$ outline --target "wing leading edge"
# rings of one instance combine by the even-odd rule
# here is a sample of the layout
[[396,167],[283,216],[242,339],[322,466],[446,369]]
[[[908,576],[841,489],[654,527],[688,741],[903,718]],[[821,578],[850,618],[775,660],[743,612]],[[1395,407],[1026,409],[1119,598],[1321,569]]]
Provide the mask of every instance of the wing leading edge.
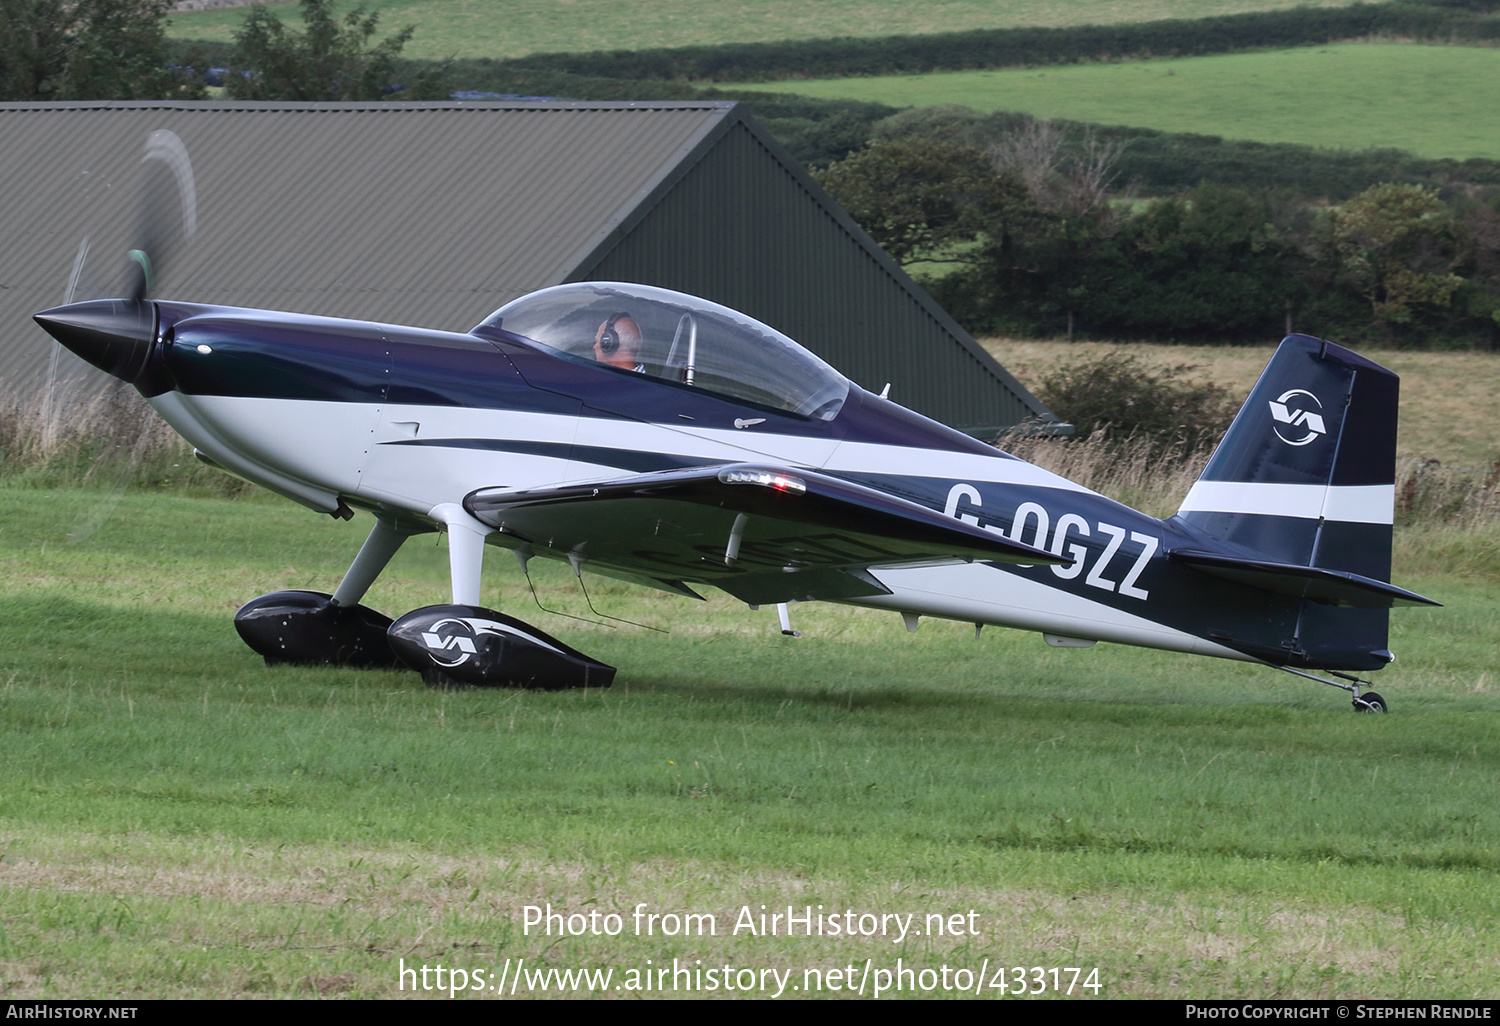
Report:
[[890,593],[868,571],[874,568],[983,560],[1030,565],[1063,563],[1067,560],[880,491],[815,472],[752,464],[727,464],[541,489],[482,488],[465,497],[464,508],[481,522],[536,549],[595,564],[601,572],[651,581],[678,591],[685,581],[712,584],[753,605],[810,599],[835,600]]

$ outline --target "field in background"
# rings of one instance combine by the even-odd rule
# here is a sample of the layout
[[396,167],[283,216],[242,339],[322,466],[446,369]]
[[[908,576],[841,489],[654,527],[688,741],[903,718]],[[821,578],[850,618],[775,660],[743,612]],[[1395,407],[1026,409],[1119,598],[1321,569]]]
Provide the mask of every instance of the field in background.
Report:
[[[533,53],[582,52],[852,36],[864,37],[951,32],[982,28],[1059,27],[1089,24],[1122,24],[1173,18],[1197,18],[1254,11],[1346,6],[1346,0],[1075,0],[1063,4],[1025,0],[998,5],[990,0],[939,0],[913,5],[892,4],[884,0],[738,0],[706,4],[692,0],[648,0],[630,5],[604,0],[376,0],[366,6],[380,13],[380,24],[387,34],[413,24],[419,29],[404,53],[412,58],[513,58]],[[242,7],[221,10],[173,13],[170,37],[230,42],[246,13]],[[300,24],[295,2],[267,5],[290,25]]]
[[811,80],[736,86],[769,91],[794,91],[808,96],[876,101],[898,107],[958,104],[978,110],[1022,111],[1041,117],[1331,148],[1397,147],[1430,158],[1500,157],[1500,116],[1491,98],[1500,92],[1500,48],[1361,43],[1193,58],[908,76]]
[[[0,709],[1,988],[9,996],[397,996],[399,964],[497,970],[508,958],[560,969],[696,964],[801,972],[873,960],[874,967],[1098,966],[1102,997],[1489,997],[1500,968],[1500,809],[1492,800],[1498,753],[1493,658],[1500,607],[1492,582],[1398,564],[1401,583],[1448,601],[1448,609],[1398,612],[1392,644],[1402,659],[1380,677],[1392,715],[1356,717],[1341,692],[1253,666],[1102,645],[1086,651],[1050,650],[1036,635],[928,620],[911,636],[894,615],[815,604],[792,608],[802,639],[780,637],[772,609],[754,613],[720,595],[702,604],[593,579],[599,609],[672,630],[607,629],[536,612],[512,559],[490,553],[484,598],[623,668],[608,693],[429,692],[410,674],[262,666],[229,626],[234,606],[264,590],[332,587],[365,531],[281,502],[129,493],[102,523],[89,522],[93,494],[0,488]],[[758,906],[977,916],[979,935],[907,940],[731,935],[741,908]],[[547,937],[522,932],[522,906],[549,902],[569,912],[707,912],[715,937]],[[431,536],[412,540],[369,598],[387,613],[445,599],[445,551]],[[532,561],[547,605],[588,616],[566,569]]]
[[[1445,466],[1476,469],[1481,475],[1500,458],[1500,361],[1495,354],[1460,352],[1367,351],[1363,354],[1401,375],[1401,413],[1398,454],[1404,460],[1440,460]],[[1154,371],[1183,367],[1186,378],[1223,385],[1238,400],[1245,397],[1274,350],[1274,344],[1258,347],[1131,344],[985,339],[982,345],[1028,388],[1035,390],[1046,377],[1069,361],[1089,360],[1116,349],[1135,356]]]

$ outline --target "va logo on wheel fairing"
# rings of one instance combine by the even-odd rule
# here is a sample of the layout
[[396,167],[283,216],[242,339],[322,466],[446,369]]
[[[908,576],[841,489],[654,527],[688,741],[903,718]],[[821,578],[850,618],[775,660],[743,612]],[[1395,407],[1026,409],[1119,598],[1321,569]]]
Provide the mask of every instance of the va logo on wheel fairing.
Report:
[[[1273,427],[1278,437],[1288,444],[1295,446],[1305,445],[1327,432],[1321,413],[1314,410],[1321,410],[1321,403],[1312,393],[1298,388],[1286,391],[1278,400],[1269,403],[1274,422]],[[1289,404],[1295,397],[1305,397],[1313,408],[1305,408],[1306,403]]]
[[435,663],[450,668],[462,665],[478,652],[474,639],[480,635],[491,635],[500,636],[507,633],[505,625],[486,620],[467,618],[447,618],[433,624],[430,629],[421,632],[421,638]]
[[590,659],[536,628],[494,610],[462,604],[421,607],[393,622],[385,633],[391,651],[403,663],[422,673],[428,682],[449,686],[507,686],[537,688],[607,687],[613,681],[614,668]]

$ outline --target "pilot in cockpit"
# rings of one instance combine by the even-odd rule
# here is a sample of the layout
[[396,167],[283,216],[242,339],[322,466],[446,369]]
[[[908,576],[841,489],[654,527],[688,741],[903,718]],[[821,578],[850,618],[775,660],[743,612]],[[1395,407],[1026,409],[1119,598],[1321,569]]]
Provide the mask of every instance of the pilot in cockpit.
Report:
[[640,359],[643,337],[638,323],[626,313],[614,313],[600,324],[595,336],[594,353],[596,361],[603,364],[640,373],[646,369]]

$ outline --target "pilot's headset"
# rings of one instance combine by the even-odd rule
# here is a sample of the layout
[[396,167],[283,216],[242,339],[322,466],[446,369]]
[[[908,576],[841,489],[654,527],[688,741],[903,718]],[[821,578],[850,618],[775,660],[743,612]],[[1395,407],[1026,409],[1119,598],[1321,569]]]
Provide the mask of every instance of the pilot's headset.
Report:
[[616,323],[622,319],[628,319],[630,314],[623,312],[611,314],[605,324],[605,329],[598,339],[597,344],[600,352],[606,356],[612,355],[619,347],[621,339],[615,328]]

